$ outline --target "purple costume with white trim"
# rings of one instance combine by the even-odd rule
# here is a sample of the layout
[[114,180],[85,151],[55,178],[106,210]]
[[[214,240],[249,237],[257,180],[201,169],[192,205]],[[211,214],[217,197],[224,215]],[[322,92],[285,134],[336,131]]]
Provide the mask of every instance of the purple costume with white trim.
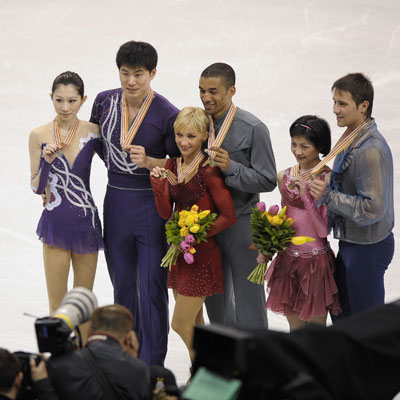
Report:
[[[129,156],[122,153],[120,142],[121,118],[121,98],[123,91],[121,88],[102,92],[96,97],[92,111],[91,122],[100,125],[103,142],[104,160],[108,169],[108,184],[104,204],[104,230],[105,254],[110,276],[114,287],[114,299],[116,303],[123,305],[130,309],[134,317],[134,328],[139,337],[140,347],[140,358],[150,365],[163,365],[166,354],[169,327],[168,312],[167,271],[160,267],[161,261],[167,250],[165,235],[165,220],[161,219],[157,212],[148,170],[144,168],[139,168],[130,160]],[[173,125],[178,109],[162,96],[157,93],[131,144],[143,146],[148,157],[165,158],[167,154],[172,157],[180,155],[175,143]]]
[[[56,157],[52,164],[46,162],[42,157],[40,162],[39,171],[40,175],[38,187],[32,189],[39,194],[43,193],[48,183],[50,188],[50,197],[39,221],[36,232],[43,243],[68,250],[78,254],[84,254],[97,252],[103,248],[103,241],[101,231],[101,225],[93,198],[90,191],[90,178],[91,162],[95,149],[101,143],[96,134],[89,134],[71,167],[66,156]],[[42,149],[47,145],[43,142]]]

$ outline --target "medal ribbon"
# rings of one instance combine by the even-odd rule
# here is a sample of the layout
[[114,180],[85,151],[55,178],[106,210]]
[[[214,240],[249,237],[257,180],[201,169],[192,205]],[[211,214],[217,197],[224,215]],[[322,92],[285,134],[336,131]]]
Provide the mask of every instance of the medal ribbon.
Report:
[[200,151],[185,170],[183,170],[183,166],[182,159],[181,157],[177,158],[177,177],[178,183],[183,183],[186,177],[191,177],[197,171],[200,164],[204,158],[204,154]]
[[311,170],[311,175],[317,174],[328,162],[334,158],[340,153],[348,148],[355,139],[360,131],[370,122],[370,119],[367,119],[350,133],[346,136],[342,135],[329,154]]
[[301,173],[300,172],[300,166],[301,165],[297,164],[296,165],[292,167],[290,171],[290,175],[291,177],[295,177],[299,176],[301,178],[305,180],[310,180],[312,168],[309,169]]
[[145,99],[136,116],[128,132],[128,110],[126,102],[125,95],[122,96],[121,107],[121,123],[120,140],[121,148],[124,148],[126,145],[131,144],[142,122],[145,117],[154,97],[154,91],[150,88],[149,92]]
[[[215,138],[215,132],[209,135],[208,142],[208,148],[213,147],[220,147],[224,139],[227,134],[236,113],[236,106],[232,103],[217,136],[217,138]],[[215,152],[210,150],[209,155],[211,160],[213,160],[215,156]]]
[[79,121],[77,117],[69,129],[67,133],[67,135],[64,141],[62,141],[61,135],[59,131],[59,124],[57,118],[55,118],[53,122],[53,136],[55,144],[61,148],[63,146],[59,146],[62,145],[69,146],[73,139],[77,131],[79,125]]
[[163,177],[166,177],[171,185],[175,185],[184,181],[186,177],[190,177],[194,175],[197,171],[199,166],[205,157],[201,150],[196,156],[188,167],[184,172],[183,169],[181,157],[177,158],[177,173],[178,177],[170,170],[165,170],[163,173]]
[[174,186],[174,185],[178,184],[178,180],[176,176],[173,172],[169,170],[166,170],[162,173],[165,173],[165,176],[170,184]]

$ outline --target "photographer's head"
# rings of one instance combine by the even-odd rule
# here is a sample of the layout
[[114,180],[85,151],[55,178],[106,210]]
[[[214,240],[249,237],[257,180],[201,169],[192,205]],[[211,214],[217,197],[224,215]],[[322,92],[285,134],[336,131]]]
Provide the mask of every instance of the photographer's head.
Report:
[[19,360],[16,356],[5,349],[0,349],[0,394],[7,396],[12,399],[15,399],[19,388],[20,389],[23,378],[23,374],[21,371],[21,365]]
[[133,323],[133,318],[131,312],[126,307],[116,304],[114,305],[110,305],[97,308],[93,313],[91,320],[91,335],[104,333],[113,336],[118,339],[123,349],[131,355],[135,357],[137,356],[139,345],[136,335],[132,329]]

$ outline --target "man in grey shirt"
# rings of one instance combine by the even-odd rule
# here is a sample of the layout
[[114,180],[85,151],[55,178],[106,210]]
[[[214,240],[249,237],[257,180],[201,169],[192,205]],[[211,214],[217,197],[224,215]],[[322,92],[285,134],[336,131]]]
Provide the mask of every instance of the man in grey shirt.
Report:
[[222,63],[215,63],[206,68],[201,75],[199,85],[201,99],[206,111],[212,118],[215,131],[215,142],[210,134],[208,149],[213,164],[220,168],[225,177],[225,182],[231,193],[234,202],[237,220],[235,225],[217,235],[216,239],[221,252],[224,275],[225,292],[221,295],[214,295],[205,300],[209,321],[246,328],[267,328],[267,314],[265,308],[265,295],[263,286],[254,284],[247,280],[247,277],[257,264],[257,252],[248,248],[252,242],[250,223],[250,213],[258,201],[260,192],[271,192],[276,186],[276,166],[268,129],[260,120],[250,113],[234,106],[231,99],[235,93],[235,72],[229,65]]
[[[391,151],[386,141],[378,130],[375,120],[371,117],[374,94],[373,86],[368,78],[359,72],[339,78],[332,86],[334,106],[333,111],[337,118],[337,126],[347,128],[328,157],[336,155],[329,185],[319,180],[314,180],[311,184],[310,191],[311,195],[327,206],[330,222],[335,238],[339,239],[339,248],[335,275],[339,291],[339,297],[343,311],[339,317],[345,317],[365,310],[376,305],[384,303],[384,274],[393,257],[394,249],[394,239],[392,231],[394,223],[393,184],[393,163]],[[334,149],[339,148],[340,153]]]

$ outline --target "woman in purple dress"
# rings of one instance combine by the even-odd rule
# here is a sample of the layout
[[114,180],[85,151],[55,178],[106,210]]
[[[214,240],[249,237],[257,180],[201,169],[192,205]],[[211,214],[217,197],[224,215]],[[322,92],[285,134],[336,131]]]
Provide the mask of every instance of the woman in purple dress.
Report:
[[100,145],[98,125],[78,120],[77,113],[86,99],[83,81],[75,72],[65,72],[56,77],[53,83],[51,97],[56,113],[55,119],[33,130],[29,138],[29,146],[32,190],[39,195],[45,194],[46,200],[45,207],[37,228],[37,233],[43,244],[43,254],[50,313],[57,309],[67,290],[68,277],[71,261],[74,273],[74,286],[84,286],[92,291],[99,250],[103,248],[101,228],[97,210],[90,192],[89,178],[92,158],[96,149]]
[[[331,144],[330,128],[325,120],[311,115],[307,115],[297,119],[290,127],[291,145],[291,150],[298,164],[278,173],[278,184],[282,197],[282,206],[287,206],[286,215],[294,220],[292,227],[296,230],[296,235],[314,237],[315,241],[301,246],[290,244],[283,253],[279,253],[272,263],[267,272],[266,277],[269,294],[266,304],[266,308],[278,313],[285,315],[289,323],[291,331],[304,326],[309,322],[325,325],[328,311],[337,314],[340,308],[338,301],[337,287],[333,277],[334,263],[334,255],[327,240],[328,232],[328,223],[327,210],[325,206],[318,207],[318,201],[312,198],[309,192],[309,186],[312,178],[311,171],[320,161],[319,154],[325,155],[329,153]],[[330,170],[326,167],[315,179],[320,179],[328,182]],[[263,263],[263,256],[259,253],[258,261]]]

